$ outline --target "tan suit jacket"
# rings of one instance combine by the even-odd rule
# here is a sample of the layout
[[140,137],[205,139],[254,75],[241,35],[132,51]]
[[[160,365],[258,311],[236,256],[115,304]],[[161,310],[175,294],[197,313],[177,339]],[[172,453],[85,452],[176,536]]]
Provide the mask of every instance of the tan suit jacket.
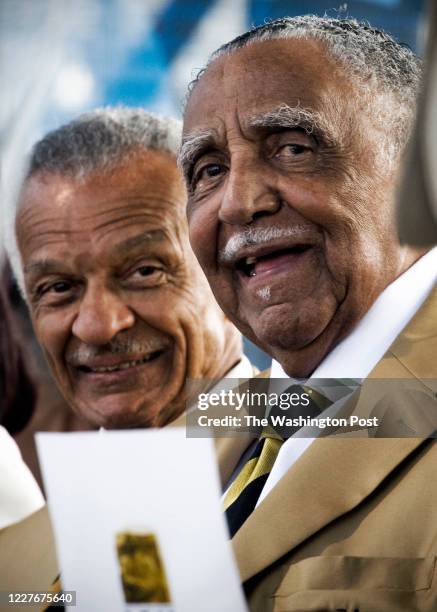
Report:
[[53,588],[53,584],[58,574],[58,570],[53,533],[47,507],[47,505],[18,523],[11,525],[4,529],[0,530],[0,592],[4,593],[0,603],[0,612],[13,610],[17,612],[36,610],[40,612],[46,606],[42,604],[20,604],[9,605],[6,593],[15,592],[56,592]]
[[[356,438],[352,433],[350,438],[323,438],[316,440],[292,467],[236,533],[232,542],[251,612],[357,611],[362,612],[437,611],[437,446],[434,440],[419,438]],[[436,398],[437,360],[437,288],[372,372],[370,377],[414,379],[430,397]],[[218,439],[217,446],[222,482],[226,483],[248,441],[248,437]]]

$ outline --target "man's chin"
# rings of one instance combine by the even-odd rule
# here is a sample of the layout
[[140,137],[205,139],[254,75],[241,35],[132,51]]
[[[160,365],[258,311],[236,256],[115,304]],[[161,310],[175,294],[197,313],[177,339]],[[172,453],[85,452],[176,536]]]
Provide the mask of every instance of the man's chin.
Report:
[[306,347],[312,343],[324,333],[326,326],[322,317],[309,317],[301,314],[289,304],[282,304],[268,308],[255,316],[248,318],[254,341],[271,354],[278,350],[285,350],[293,352],[298,351]]
[[310,317],[302,314],[290,304],[283,304],[267,309],[257,317],[250,321],[252,334],[250,338],[253,342],[279,362],[287,374],[294,377],[306,377],[319,365],[332,344],[333,322],[333,312],[328,316],[324,313],[320,313],[314,316],[314,310]]
[[73,409],[97,428],[114,429],[141,428],[153,427],[162,407],[156,406],[156,402],[149,402],[144,397],[137,401],[118,395],[111,395],[96,399],[92,401],[80,402],[76,402]]

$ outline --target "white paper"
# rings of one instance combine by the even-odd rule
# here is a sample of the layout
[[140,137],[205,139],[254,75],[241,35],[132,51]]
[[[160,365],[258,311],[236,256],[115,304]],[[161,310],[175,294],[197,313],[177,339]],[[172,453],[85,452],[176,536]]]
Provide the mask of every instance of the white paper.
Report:
[[[188,612],[244,612],[246,607],[220,503],[219,481],[212,439],[185,438],[185,429],[169,428],[163,430],[69,433],[37,433],[37,447],[54,528],[64,591],[76,591],[76,610],[87,612],[98,610],[113,612],[126,610]],[[125,604],[116,547],[115,533],[126,531],[152,533],[156,535],[170,590],[172,604]]]

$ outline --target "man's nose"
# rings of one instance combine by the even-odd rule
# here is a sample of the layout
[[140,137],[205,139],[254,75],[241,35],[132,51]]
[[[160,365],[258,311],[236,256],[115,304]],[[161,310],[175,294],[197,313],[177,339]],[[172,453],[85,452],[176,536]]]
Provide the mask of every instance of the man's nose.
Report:
[[135,315],[121,297],[114,292],[102,287],[87,288],[85,294],[82,299],[77,315],[72,327],[73,334],[84,343],[92,345],[102,345],[107,343],[113,339],[119,332],[132,327],[135,323]]
[[231,166],[228,176],[223,199],[220,206],[219,217],[223,223],[242,225],[248,224],[260,216],[273,214],[280,209],[280,199],[279,195],[269,180],[267,175],[261,164],[252,164],[241,162]]

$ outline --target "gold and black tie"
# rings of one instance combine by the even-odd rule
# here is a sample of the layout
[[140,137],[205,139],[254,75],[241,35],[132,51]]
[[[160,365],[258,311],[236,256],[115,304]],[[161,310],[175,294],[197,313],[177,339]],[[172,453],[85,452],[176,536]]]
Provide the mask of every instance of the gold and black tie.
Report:
[[233,536],[254,509],[263,488],[279,452],[280,448],[284,441],[272,428],[267,428],[262,433],[247,461],[227,491],[224,501],[224,507],[231,537]]
[[[254,509],[264,486],[272,469],[281,447],[285,440],[296,432],[299,427],[278,431],[269,426],[263,430],[257,442],[241,470],[230,486],[225,496],[224,503],[224,508],[231,537],[232,538]],[[306,391],[310,396],[310,403],[304,410],[300,409],[300,413],[308,417],[315,417],[333,403],[328,398],[313,389],[297,385],[292,385],[285,391],[289,393]],[[271,414],[278,414],[277,410],[273,409]]]

